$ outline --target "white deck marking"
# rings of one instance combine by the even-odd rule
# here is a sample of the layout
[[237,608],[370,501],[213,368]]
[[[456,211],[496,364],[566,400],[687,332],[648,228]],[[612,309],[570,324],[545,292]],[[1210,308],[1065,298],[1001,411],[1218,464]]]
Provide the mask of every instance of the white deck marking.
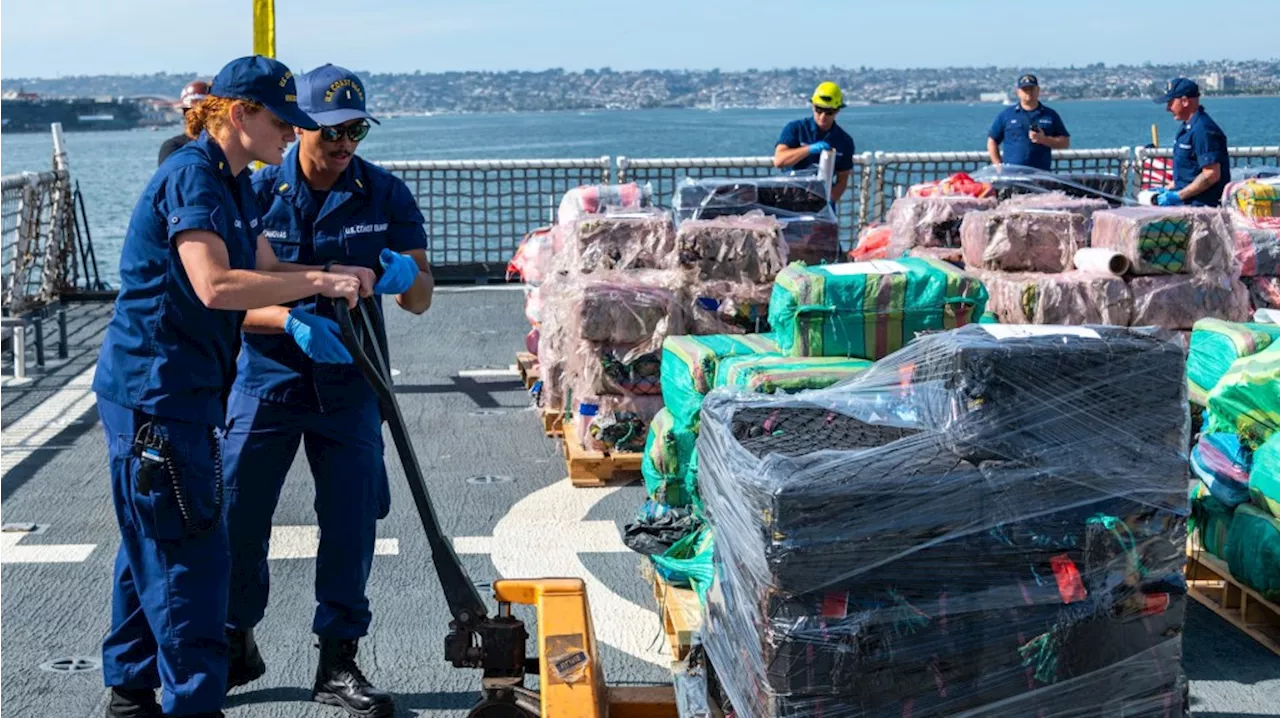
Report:
[[92,380],[97,367],[92,367],[73,378],[13,424],[4,427],[0,442],[4,456],[0,477],[4,476],[23,458],[32,451],[43,448],[61,431],[79,420],[81,416],[96,405],[96,397],[92,390]]
[[668,669],[671,659],[656,647],[665,643],[654,639],[662,630],[656,613],[618,595],[590,572],[578,557],[578,553],[630,553],[618,534],[616,526],[611,521],[589,521],[585,518],[592,507],[618,489],[578,489],[565,479],[528,495],[515,504],[495,525],[491,537],[460,537],[453,539],[455,551],[465,554],[488,553],[497,571],[505,578],[534,577],[583,577],[594,617],[609,619],[594,621],[598,640],[639,659]]
[[518,368],[513,365],[506,369],[466,369],[457,371],[457,376],[461,378],[488,378],[518,376]]
[[0,563],[8,564],[55,563],[83,563],[98,545],[94,544],[25,545],[18,544],[31,532],[17,531],[0,531]]
[[[319,527],[314,525],[304,526],[272,526],[268,560],[305,559],[317,558],[319,542]],[[398,555],[399,550],[398,539],[375,539],[374,555]]]

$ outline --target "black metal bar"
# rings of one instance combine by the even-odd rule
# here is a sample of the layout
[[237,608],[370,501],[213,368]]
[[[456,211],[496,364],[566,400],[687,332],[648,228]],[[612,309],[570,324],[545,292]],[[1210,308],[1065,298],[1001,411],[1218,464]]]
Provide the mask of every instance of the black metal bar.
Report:
[[83,196],[80,192],[77,179],[75,193],[77,198],[81,215],[84,221],[86,243],[90,264],[93,274],[93,282],[90,288],[96,291],[104,291],[110,289],[100,279],[90,228],[84,204]]
[[67,320],[65,307],[59,306],[56,313],[59,336],[59,341],[58,358],[64,360],[68,358],[68,339]]
[[32,323],[34,327],[35,333],[36,362],[38,367],[44,367],[45,363],[43,333],[43,317],[36,315],[32,317]]

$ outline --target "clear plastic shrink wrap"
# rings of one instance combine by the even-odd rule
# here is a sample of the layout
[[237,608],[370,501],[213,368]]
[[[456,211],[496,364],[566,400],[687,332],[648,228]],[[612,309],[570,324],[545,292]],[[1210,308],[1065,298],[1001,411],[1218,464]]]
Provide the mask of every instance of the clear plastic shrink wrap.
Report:
[[703,635],[708,655],[735,715],[844,718],[871,716],[1183,716],[1187,685],[1180,664],[1185,595],[1188,415],[1181,343],[1167,332],[1116,327],[1015,327],[984,325],[924,336],[848,383],[796,395],[749,395],[715,389],[704,402],[699,440],[699,486],[716,544],[715,581],[710,590]]
[[1239,276],[1239,268],[1234,256],[1234,241],[1221,210],[1214,208],[1186,207],[1127,207],[1093,213],[1092,222],[1091,247],[1111,249],[1124,255],[1130,260],[1130,273],[1137,275],[1155,275],[1189,273],[1208,273]]
[[886,219],[891,229],[889,257],[902,256],[914,247],[961,247],[960,234],[961,223],[966,213],[996,208],[996,200],[992,197],[979,198],[960,195],[925,197],[907,197],[896,199],[890,208]]
[[970,269],[1056,273],[1072,269],[1075,252],[1088,245],[1088,222],[1082,214],[1065,211],[1034,208],[1024,209],[1002,207],[994,210],[967,213],[960,228],[965,266]]
[[676,259],[675,229],[669,212],[654,209],[620,210],[611,209],[601,214],[588,214],[562,227],[565,233],[563,247],[555,256],[557,269],[572,272],[590,272],[603,270],[662,269],[674,267]]
[[681,266],[693,269],[699,281],[732,281],[756,284],[770,282],[788,263],[787,245],[782,235],[782,225],[775,219],[759,213],[740,216],[728,216],[711,219],[683,221],[678,228],[676,238]]
[[650,206],[652,198],[652,186],[648,183],[641,185],[634,183],[617,185],[584,185],[568,190],[563,196],[558,209],[557,222],[563,225],[571,224],[585,215],[605,213],[611,209],[633,210]]
[[1280,276],[1280,228],[1243,227],[1236,225],[1232,230],[1235,243],[1235,253],[1241,268],[1241,275],[1247,277],[1271,277]]
[[995,314],[1002,324],[1102,324],[1129,326],[1133,311],[1133,298],[1124,280],[1119,277],[1073,271],[1058,274],[985,272],[972,272],[984,283],[989,295],[987,309]]
[[1251,277],[1242,277],[1242,282],[1248,290],[1250,304],[1255,309],[1265,309],[1280,310],[1280,277],[1265,277],[1261,276]]
[[1098,198],[1074,197],[1060,191],[1041,193],[1019,194],[1002,201],[1001,206],[1008,208],[1031,209],[1031,208],[1071,212],[1083,215],[1088,220],[1094,212],[1108,209],[1112,206],[1106,201]]
[[1209,317],[1235,322],[1245,321],[1249,315],[1249,296],[1247,288],[1238,280],[1221,275],[1204,274],[1199,275],[1149,276],[1132,277],[1128,282],[1133,298],[1133,313],[1130,324],[1134,326],[1154,325],[1170,329],[1191,330],[1197,320]]

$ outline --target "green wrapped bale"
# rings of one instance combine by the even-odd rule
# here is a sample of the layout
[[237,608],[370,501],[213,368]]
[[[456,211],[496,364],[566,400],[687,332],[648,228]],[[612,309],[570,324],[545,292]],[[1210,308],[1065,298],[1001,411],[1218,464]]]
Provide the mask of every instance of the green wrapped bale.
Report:
[[691,587],[698,595],[700,602],[706,604],[706,594],[714,578],[714,549],[712,533],[709,527],[703,524],[700,528],[676,542],[663,554],[650,557],[656,571],[669,585],[680,587]]
[[663,408],[651,423],[642,458],[641,470],[648,495],[655,500],[668,506],[681,507],[689,505],[690,501],[688,476],[696,442],[696,433],[690,429],[676,427],[669,409]]
[[1187,366],[1189,397],[1192,402],[1202,406],[1207,403],[1208,395],[1229,370],[1233,362],[1242,357],[1250,356],[1269,347],[1280,335],[1280,325],[1234,323],[1215,318],[1205,318],[1196,322],[1191,335]]
[[1261,445],[1253,454],[1253,462],[1249,478],[1249,489],[1252,503],[1273,516],[1280,517],[1280,434],[1277,434]]
[[873,362],[864,359],[833,357],[738,356],[725,359],[720,364],[716,379],[716,386],[725,386],[753,393],[790,393],[804,390],[825,388],[863,373],[872,366]]
[[704,397],[713,387],[719,362],[727,357],[757,354],[779,354],[781,349],[770,334],[743,334],[739,335],[675,336],[664,339],[660,372],[661,389],[665,407],[670,411],[675,426],[696,431],[696,419]]
[[1275,343],[1266,349],[1251,356],[1241,358],[1232,363],[1231,367],[1209,394],[1207,406],[1210,418],[1204,430],[1210,432],[1233,432],[1238,434],[1242,445],[1255,450],[1280,429],[1280,343]]
[[1226,549],[1233,517],[1233,510],[1211,495],[1203,483],[1197,482],[1190,494],[1191,517],[1188,528],[1197,538],[1198,545],[1216,557],[1226,560]]
[[911,257],[894,260],[879,260],[808,267],[802,262],[793,263],[777,276],[770,302],[769,322],[783,353],[792,356],[843,356],[877,360],[901,348],[922,331],[952,329],[978,320],[986,308],[987,292],[980,280],[941,260]]
[[1249,504],[1238,506],[1232,519],[1227,540],[1225,560],[1232,575],[1239,582],[1257,591],[1267,600],[1280,602],[1280,519]]

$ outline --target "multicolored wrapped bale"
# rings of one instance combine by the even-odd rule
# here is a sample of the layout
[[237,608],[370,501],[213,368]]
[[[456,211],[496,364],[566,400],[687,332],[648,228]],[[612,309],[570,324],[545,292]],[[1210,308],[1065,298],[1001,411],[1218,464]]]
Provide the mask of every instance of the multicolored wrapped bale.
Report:
[[1242,227],[1237,225],[1232,228],[1236,258],[1241,268],[1241,275],[1245,277],[1263,276],[1268,277],[1280,276],[1280,228]]
[[791,393],[799,391],[825,388],[858,375],[870,368],[874,364],[870,360],[832,357],[737,356],[727,358],[721,361],[716,378],[716,386],[725,386],[740,390],[757,393]]
[[1213,496],[1229,508],[1233,508],[1250,500],[1249,487],[1250,468],[1252,460],[1251,454],[1241,446],[1239,439],[1234,433],[1208,433],[1202,435],[1191,453],[1190,461],[1193,474],[1201,480]]
[[961,247],[961,222],[967,213],[995,208],[998,201],[993,197],[950,196],[915,197],[911,196],[896,199],[891,206],[886,219],[891,228],[890,257],[902,256],[910,249],[916,247]]
[[1255,309],[1273,309],[1280,310],[1280,277],[1270,277],[1255,276],[1251,277],[1242,277],[1242,281],[1248,292],[1250,305]]
[[1092,221],[1091,247],[1111,249],[1124,255],[1130,260],[1130,272],[1135,275],[1156,275],[1190,273],[1210,273],[1222,275],[1238,275],[1239,270],[1234,257],[1234,242],[1222,211],[1215,208],[1173,207],[1125,207],[1093,213]]
[[1280,217],[1280,182],[1274,180],[1264,181],[1252,179],[1231,183],[1224,189],[1224,204],[1244,217],[1251,219]]
[[1003,324],[1100,324],[1126,326],[1130,324],[1133,311],[1133,298],[1126,283],[1119,277],[1073,271],[1059,274],[980,272],[975,273],[983,282],[989,294],[988,307]]
[[668,506],[681,507],[689,505],[693,500],[688,490],[691,462],[694,454],[697,434],[693,429],[686,426],[677,426],[669,410],[664,408],[653,418],[645,444],[641,470],[648,495],[655,500]]
[[1209,394],[1207,432],[1233,432],[1239,435],[1242,444],[1252,449],[1259,447],[1280,429],[1280,344],[1273,343],[1270,347],[1251,356],[1239,358]]
[[1275,435],[1264,443],[1254,452],[1249,481],[1250,494],[1254,505],[1275,516],[1280,517],[1280,435]]
[[966,267],[971,270],[1019,271],[1057,273],[1072,269],[1075,252],[1088,245],[1088,224],[1084,215],[1073,212],[1032,208],[1010,208],[1003,206],[994,210],[967,213],[961,227],[961,237]]
[[1280,519],[1249,504],[1245,504],[1236,508],[1229,530],[1225,550],[1225,559],[1232,576],[1241,583],[1257,591],[1267,600],[1280,602]]
[[696,420],[703,398],[714,386],[719,363],[725,358],[743,355],[778,354],[782,351],[772,335],[758,334],[737,335],[683,336],[671,336],[663,343],[661,369],[662,396],[676,426],[696,430]]
[[810,267],[795,262],[778,275],[770,301],[769,322],[782,353],[792,356],[844,356],[875,360],[896,351],[922,331],[952,329],[977,320],[985,309],[988,294],[981,281],[941,261],[918,258],[906,258]]
[[1232,363],[1239,358],[1252,355],[1270,346],[1275,340],[1280,339],[1280,325],[1236,323],[1213,318],[1206,318],[1196,322],[1191,333],[1187,366],[1189,397],[1192,402],[1204,406],[1208,399],[1208,395],[1230,368]]
[[1178,330],[1191,330],[1196,322],[1204,318],[1216,318],[1234,322],[1246,321],[1249,316],[1249,292],[1240,281],[1224,275],[1196,275],[1184,274],[1171,276],[1139,276],[1130,278],[1128,284],[1133,300],[1132,326],[1156,326]]
[[1193,531],[1197,537],[1199,546],[1217,558],[1226,560],[1226,548],[1234,511],[1212,495],[1204,484],[1198,483],[1191,490],[1190,500],[1191,510],[1189,529]]

